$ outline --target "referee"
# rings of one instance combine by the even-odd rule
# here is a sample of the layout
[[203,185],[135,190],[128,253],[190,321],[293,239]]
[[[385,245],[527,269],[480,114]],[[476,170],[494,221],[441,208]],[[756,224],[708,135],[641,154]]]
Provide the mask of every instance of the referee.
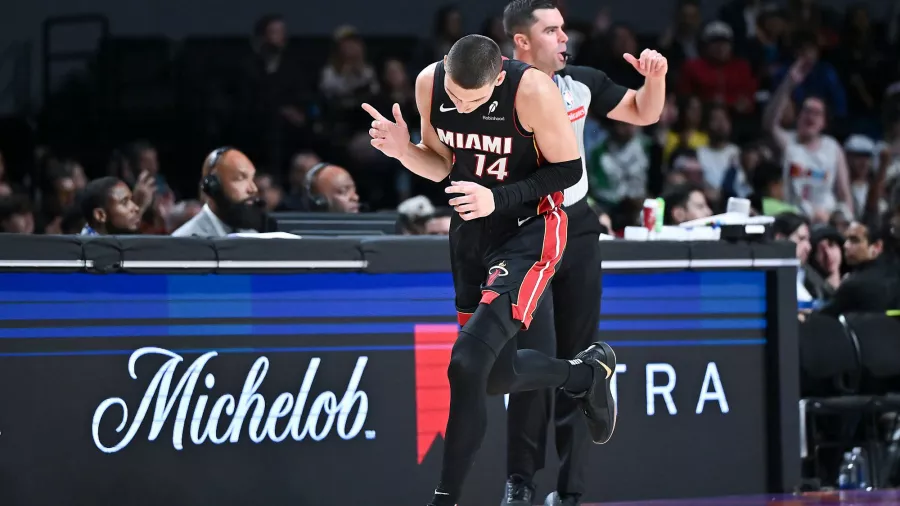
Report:
[[[583,142],[586,117],[589,109],[615,120],[643,126],[658,122],[665,100],[666,59],[655,51],[645,50],[639,58],[627,54],[622,56],[646,79],[641,90],[630,90],[613,82],[603,71],[587,67],[566,66],[568,38],[563,30],[564,19],[552,0],[514,0],[504,9],[504,29],[515,45],[514,58],[531,65],[551,76],[559,87],[579,143],[582,160],[586,160]],[[565,191],[565,204],[569,218],[569,241],[559,270],[551,283],[554,319],[536,318],[530,330],[519,334],[519,347],[557,353],[559,358],[570,359],[595,340],[600,318],[601,266],[598,218],[585,201],[588,188],[585,166],[579,183]],[[503,506],[532,506],[534,494],[533,476],[544,464],[546,437],[554,391],[540,390],[510,394],[508,409],[508,478]],[[590,436],[577,400],[560,392],[556,397],[555,417],[557,450],[562,462],[556,490],[547,497],[545,506],[576,506],[583,494]],[[555,328],[557,343],[548,342],[552,337],[551,325]]]

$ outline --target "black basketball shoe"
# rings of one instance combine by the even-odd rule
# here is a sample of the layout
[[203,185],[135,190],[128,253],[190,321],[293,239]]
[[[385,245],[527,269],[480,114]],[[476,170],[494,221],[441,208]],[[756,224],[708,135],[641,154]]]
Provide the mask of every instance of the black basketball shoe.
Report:
[[532,506],[535,492],[533,484],[521,476],[513,475],[506,481],[506,494],[504,499],[501,503],[501,506]]
[[571,362],[575,365],[580,362],[593,367],[593,382],[588,391],[573,396],[581,401],[583,411],[586,415],[589,429],[594,443],[601,444],[608,442],[614,432],[617,415],[617,406],[611,390],[611,382],[616,366],[616,355],[610,346],[604,342],[596,342],[577,355]]

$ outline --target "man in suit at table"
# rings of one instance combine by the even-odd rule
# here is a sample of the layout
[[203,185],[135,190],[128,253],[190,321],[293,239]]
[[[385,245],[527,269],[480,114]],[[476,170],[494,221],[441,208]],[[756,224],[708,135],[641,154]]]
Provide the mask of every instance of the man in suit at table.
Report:
[[206,201],[201,212],[175,231],[171,236],[178,237],[196,237],[211,238],[224,237],[235,232],[248,233],[263,232],[271,228],[270,221],[265,212],[265,204],[254,181],[256,170],[253,164],[242,152],[230,147],[221,147],[210,153],[205,160],[202,171],[201,191]]

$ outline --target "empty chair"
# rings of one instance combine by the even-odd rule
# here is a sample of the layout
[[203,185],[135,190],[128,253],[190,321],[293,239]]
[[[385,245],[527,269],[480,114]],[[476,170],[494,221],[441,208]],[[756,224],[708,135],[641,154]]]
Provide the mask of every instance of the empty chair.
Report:
[[801,382],[800,420],[801,440],[801,455],[805,460],[807,473],[824,482],[833,482],[842,450],[852,444],[858,422],[870,413],[868,409],[873,397],[858,395],[860,368],[859,356],[853,342],[839,320],[819,314],[811,314],[799,327],[799,334]]
[[[858,343],[862,368],[860,392],[875,395],[871,408],[873,412],[873,432],[877,432],[874,418],[885,413],[900,411],[900,322],[884,313],[850,313],[842,317],[850,336]],[[869,460],[872,467],[876,486],[884,486],[892,470],[897,464],[895,455],[884,462],[884,444],[875,437]]]

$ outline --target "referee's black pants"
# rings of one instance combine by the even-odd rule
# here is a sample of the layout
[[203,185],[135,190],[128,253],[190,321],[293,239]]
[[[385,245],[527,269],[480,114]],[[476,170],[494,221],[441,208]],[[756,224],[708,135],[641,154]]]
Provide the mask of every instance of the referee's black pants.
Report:
[[[535,349],[559,358],[570,359],[594,342],[598,333],[602,284],[598,216],[583,200],[566,209],[569,219],[568,245],[559,270],[551,282],[553,318],[545,311],[538,312],[529,330],[518,333],[519,349]],[[585,477],[591,440],[583,413],[577,401],[560,390],[545,389],[510,394],[508,408],[508,475],[519,475],[530,480],[545,464],[548,422],[552,418],[555,422],[556,445],[561,464],[556,490],[562,495],[582,495],[584,491]]]

